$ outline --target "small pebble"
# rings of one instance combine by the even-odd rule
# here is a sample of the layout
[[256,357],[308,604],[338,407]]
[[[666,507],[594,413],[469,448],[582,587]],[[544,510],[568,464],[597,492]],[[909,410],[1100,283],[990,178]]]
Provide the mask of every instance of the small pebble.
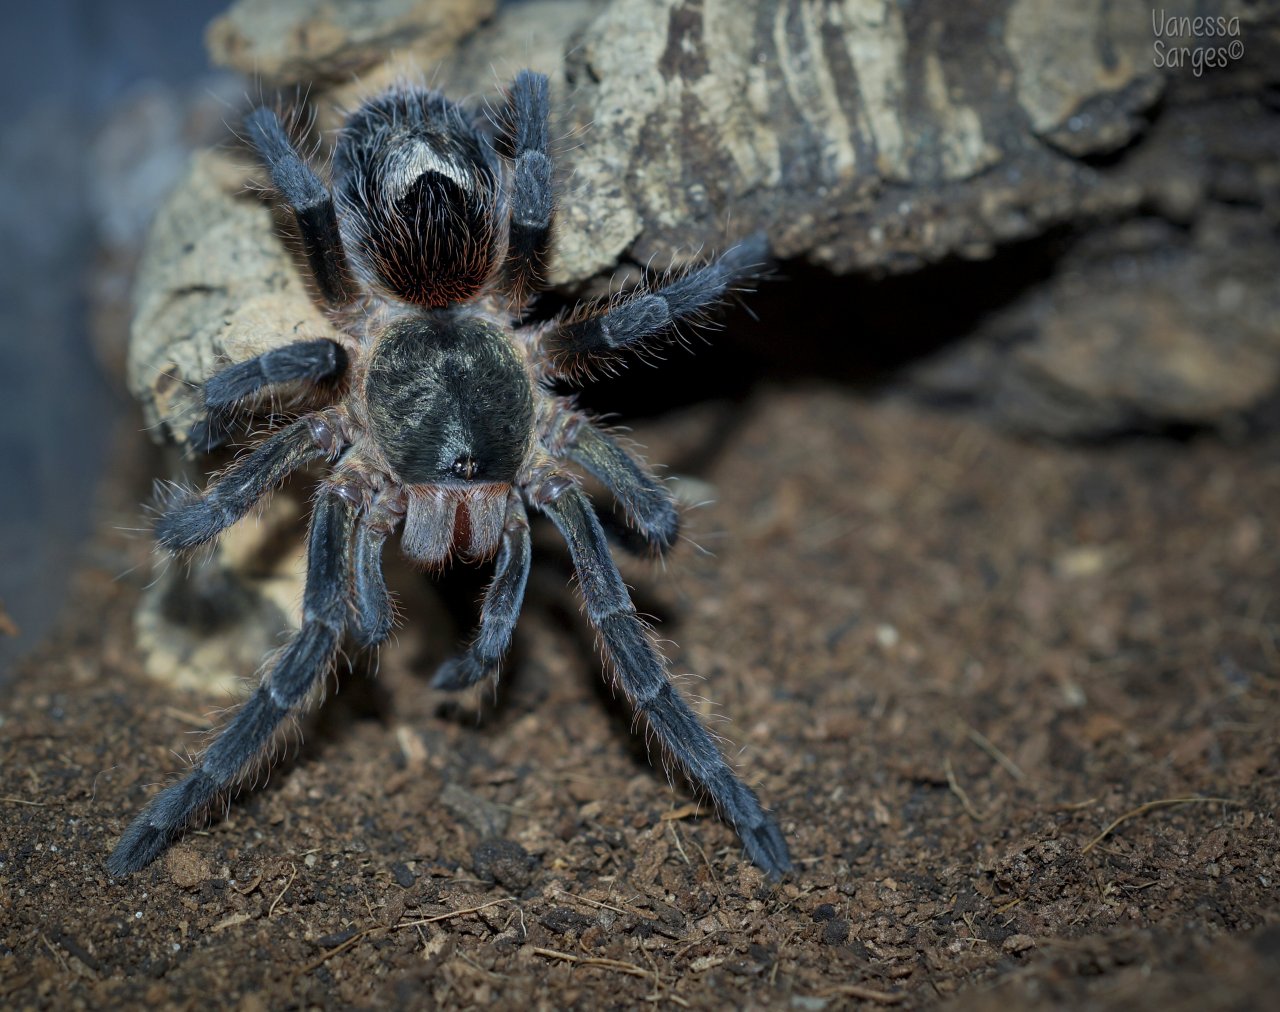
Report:
[[473,870],[478,877],[487,882],[495,882],[514,890],[522,890],[528,886],[535,861],[519,843],[504,838],[482,840],[472,851]]
[[826,922],[824,927],[822,940],[825,945],[841,945],[847,940],[849,932],[849,923],[841,919],[833,919]]

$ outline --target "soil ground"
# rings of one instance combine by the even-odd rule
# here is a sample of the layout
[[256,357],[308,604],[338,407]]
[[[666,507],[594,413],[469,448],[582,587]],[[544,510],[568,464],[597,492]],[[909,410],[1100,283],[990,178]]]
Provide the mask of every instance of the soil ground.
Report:
[[401,637],[381,655],[377,681],[346,674],[291,759],[147,871],[114,883],[102,863],[125,824],[227,702],[149,683],[132,644],[132,614],[151,567],[149,544],[115,528],[137,526],[149,463],[133,435],[59,633],[18,670],[0,729],[0,1001],[6,1008],[491,1006],[497,1008],[934,1006],[947,1000],[959,1007],[1244,1008],[1264,1006],[1280,984],[1279,729],[1280,441],[1132,439],[1092,448],[1022,442],[979,422],[812,380],[759,386],[740,400],[697,404],[643,421],[635,435],[709,504],[689,513],[691,538],[664,566],[624,562],[642,609],[658,617],[674,667],[729,720],[718,725],[789,837],[797,871],[775,884],[744,862],[732,832],[650,762],[626,711],[605,688],[551,531],[538,528],[529,601],[500,693],[454,700],[427,688],[427,678],[463,633],[431,587],[406,585]]

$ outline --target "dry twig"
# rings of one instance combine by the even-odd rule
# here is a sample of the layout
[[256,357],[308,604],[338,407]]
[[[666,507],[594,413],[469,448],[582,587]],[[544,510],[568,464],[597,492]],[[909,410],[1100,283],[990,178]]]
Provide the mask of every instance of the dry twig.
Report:
[[271,904],[266,915],[268,919],[273,915],[275,909],[289,889],[298,875],[297,866],[291,863],[291,875],[282,890]]
[[1190,796],[1178,798],[1159,799],[1145,803],[1115,819],[1081,849],[1081,853],[1086,854],[1121,825],[1130,819],[1154,810],[1161,808],[1200,803],[1216,803],[1226,805],[1239,806],[1241,802],[1230,799],[1215,797]]
[[965,812],[974,820],[980,822],[985,820],[991,813],[981,814],[973,804],[966,791],[960,785],[956,777],[949,756],[944,760],[944,768],[949,788],[959,799]]
[[988,755],[1017,781],[1022,782],[1027,781],[1027,776],[1011,758],[980,732],[965,722],[961,722],[967,737]]
[[637,977],[657,980],[656,971],[648,970],[636,964],[623,961],[600,957],[580,957],[573,954],[534,946],[531,951],[536,955],[584,966],[594,966]]
[[478,906],[450,911],[441,914],[400,923],[392,926],[376,925],[363,929],[337,946],[323,953],[315,959],[293,972],[290,987],[293,981],[317,968],[333,957],[346,951],[373,933],[380,931],[387,931],[430,924],[477,912],[504,903],[513,901],[510,897],[504,897]]
[[900,1003],[906,997],[905,992],[891,992],[881,991],[859,984],[845,984],[819,992],[816,996],[823,998],[840,996],[849,997],[884,1005],[892,1005]]

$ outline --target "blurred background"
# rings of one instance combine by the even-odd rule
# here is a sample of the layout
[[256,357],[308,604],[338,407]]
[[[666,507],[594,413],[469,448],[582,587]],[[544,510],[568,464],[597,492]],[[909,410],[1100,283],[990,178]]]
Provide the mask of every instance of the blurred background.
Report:
[[[51,0],[10,8],[0,47],[0,83],[5,99],[0,126],[0,240],[9,261],[0,275],[2,367],[0,371],[0,430],[3,440],[0,486],[0,601],[18,635],[0,636],[0,679],[5,678],[16,656],[36,642],[54,619],[76,553],[90,529],[93,498],[116,424],[127,412],[127,393],[108,377],[123,351],[119,314],[127,312],[129,270],[154,210],[180,173],[195,135],[216,128],[225,90],[238,93],[231,75],[210,74],[203,44],[203,26],[226,4],[213,0],[172,4],[127,0],[104,4],[86,0]],[[193,125],[187,112],[193,106],[208,112]],[[105,343],[94,338],[115,324],[115,330]]]

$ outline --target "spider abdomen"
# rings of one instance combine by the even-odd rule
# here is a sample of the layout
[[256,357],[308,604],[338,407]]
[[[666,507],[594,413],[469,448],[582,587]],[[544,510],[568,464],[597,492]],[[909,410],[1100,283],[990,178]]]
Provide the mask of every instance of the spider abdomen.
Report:
[[398,88],[368,101],[350,117],[335,148],[333,168],[342,237],[357,269],[368,282],[409,303],[437,309],[474,298],[502,258],[503,242],[499,221],[501,206],[501,169],[496,153],[460,106],[436,92]]
[[511,484],[525,458],[532,437],[534,406],[532,385],[524,363],[505,332],[498,325],[477,317],[416,318],[399,323],[382,337],[372,355],[365,382],[365,395],[372,432],[388,464],[404,484],[460,487]]

